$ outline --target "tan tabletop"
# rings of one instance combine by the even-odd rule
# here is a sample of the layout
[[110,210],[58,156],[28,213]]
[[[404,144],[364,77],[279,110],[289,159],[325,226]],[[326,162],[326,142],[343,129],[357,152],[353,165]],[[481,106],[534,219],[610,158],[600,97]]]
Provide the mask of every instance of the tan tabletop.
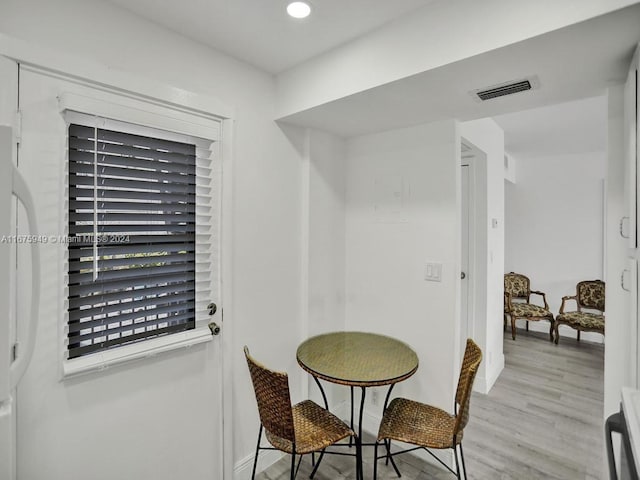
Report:
[[297,360],[300,366],[312,375],[330,382],[346,385],[363,387],[389,385],[402,381],[415,373],[418,367],[418,358],[414,350],[403,342],[387,336],[362,332],[333,332],[312,337],[302,343],[297,350]]

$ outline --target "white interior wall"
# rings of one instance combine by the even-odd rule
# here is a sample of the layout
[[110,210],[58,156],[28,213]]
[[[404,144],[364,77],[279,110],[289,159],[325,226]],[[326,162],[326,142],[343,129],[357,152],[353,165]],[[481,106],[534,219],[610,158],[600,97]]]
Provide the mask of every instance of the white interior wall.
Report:
[[[346,206],[346,330],[363,330],[389,335],[404,341],[415,349],[420,360],[420,366],[415,376],[397,385],[394,393],[448,408],[452,403],[459,359],[459,328],[460,214],[459,209],[460,153],[458,126],[453,120],[347,139]],[[366,410],[364,428],[375,432],[379,423],[381,405],[369,404]],[[426,262],[442,263],[442,282],[432,282],[424,280]]]
[[[303,213],[303,225],[307,225],[308,235],[302,239],[303,249],[308,249],[302,260],[307,262],[307,271],[302,277],[308,279],[307,306],[304,323],[305,337],[333,331],[345,330],[345,184],[345,141],[331,134],[315,130],[307,130],[306,180],[304,182],[308,190],[305,196],[308,202]],[[325,383],[325,390],[328,395],[330,406],[334,409],[345,397],[344,387],[333,388]],[[321,397],[314,381],[306,375],[308,391],[302,393],[322,404]]]
[[[519,157],[517,183],[505,182],[505,272],[513,271],[527,275],[530,279],[532,289],[545,292],[551,313],[558,314],[562,296],[575,294],[575,286],[580,280],[603,279],[604,180],[606,173],[606,154],[602,152],[587,153],[540,157]],[[549,332],[549,322],[530,322],[530,330]],[[602,342],[602,336],[596,333],[581,333],[581,339]],[[559,335],[575,336],[575,330],[560,326]],[[534,294],[531,300],[537,303],[543,300]],[[566,307],[574,309],[576,303],[569,303]],[[520,321],[516,326],[523,327],[525,321]]]
[[315,335],[343,328],[345,323],[345,306],[344,301],[345,277],[345,140],[330,134],[312,129],[310,137],[309,220],[309,335]]
[[[301,305],[302,237],[301,219],[306,218],[300,179],[304,178],[300,160],[306,151],[310,158],[328,158],[324,153],[310,154],[310,138],[293,128],[278,128],[272,121],[276,110],[273,78],[257,70],[106,4],[92,0],[3,0],[0,32],[101,63],[113,68],[219,98],[236,110],[234,135],[233,304],[225,306],[227,326],[236,342],[233,362],[237,372],[233,382],[235,413],[233,420],[235,463],[241,463],[253,454],[258,418],[240,347],[247,342],[257,357],[283,370],[295,371],[295,346],[304,334],[320,326],[301,326],[298,315],[308,307],[309,319],[344,315],[346,328],[371,330],[405,338],[418,352],[422,363],[416,376],[399,387],[397,391],[445,406],[452,402],[452,380],[458,373],[452,352],[457,352],[457,325],[442,319],[457,318],[456,280],[459,269],[459,243],[451,242],[459,228],[457,198],[459,171],[458,133],[452,121],[348,140],[347,144],[347,201],[344,256],[350,258],[345,275],[345,290],[350,292],[345,308],[327,285],[340,277],[339,267],[318,265],[317,248],[328,246],[340,258],[340,245],[323,236],[308,246],[308,306]],[[401,76],[399,70],[379,61],[382,52],[372,45],[349,47],[281,79],[280,94],[292,95],[282,101],[284,112],[295,111],[343,94],[338,88],[348,78],[360,79],[347,89],[362,90],[372,78],[375,85],[386,81],[381,75]],[[309,176],[309,217],[336,227],[340,214],[339,196],[333,188],[339,185],[339,165],[329,162]],[[619,0],[616,4],[594,0],[581,3],[581,12],[573,6],[556,18],[576,21],[574,14],[588,16],[633,2]],[[443,262],[443,283],[429,283],[422,280],[425,260]],[[396,203],[392,195],[397,177],[407,179],[401,212],[408,220],[394,222]],[[337,76],[334,83],[323,76],[324,87],[316,83],[315,72],[324,64]],[[326,138],[318,144],[318,152],[337,152],[340,144]],[[415,55],[403,46],[398,61],[424,61],[424,55]],[[97,392],[78,399],[78,407],[89,406]],[[374,178],[391,178],[391,184],[372,188]],[[188,450],[199,438],[182,438],[180,446]],[[522,30],[522,21],[510,21],[511,33]],[[517,14],[521,19],[521,4],[515,5],[504,18]],[[317,234],[314,220],[303,235]],[[423,64],[408,65],[409,71],[430,68]],[[393,41],[386,58],[397,59]],[[619,396],[619,387],[608,383],[607,390]],[[322,198],[337,202],[324,211]],[[382,218],[376,219],[372,207],[379,204]],[[190,417],[206,416],[206,411],[189,411]],[[556,25],[537,23],[534,28],[549,29]],[[470,1],[462,17],[469,18]],[[414,184],[414,179],[425,178],[425,183]],[[112,26],[118,25],[118,35],[113,35]],[[397,34],[404,26],[394,25]],[[193,364],[186,358],[186,368]]]
[[625,213],[624,202],[624,181],[623,104],[623,87],[617,86],[608,89],[608,137],[606,199],[606,219],[605,240],[606,250],[605,254],[606,262],[605,279],[607,283],[606,294],[606,312],[607,324],[614,328],[607,328],[605,340],[604,411],[605,418],[620,409],[621,391],[623,386],[637,387],[631,373],[632,363],[635,359],[630,350],[631,344],[629,340],[632,331],[629,311],[630,299],[629,294],[620,287],[620,276],[624,269],[629,268],[627,256],[628,250],[628,241],[619,235],[619,221]]
[[[274,124],[274,81],[272,77],[244,64],[166,30],[106,3],[90,0],[7,0],[2,2],[0,32],[55,50],[105,65],[113,70],[126,72],[191,91],[215,97],[234,110],[233,171],[233,304],[225,306],[225,329],[235,341],[232,361],[235,368],[233,384],[224,386],[234,391],[233,462],[239,465],[253,454],[258,423],[257,412],[241,348],[246,342],[258,358],[283,370],[296,370],[295,349],[300,339],[300,162],[300,147],[289,139],[296,136]],[[156,402],[159,394],[171,395],[173,373],[161,368],[170,358],[163,357],[156,362],[144,362],[131,368],[114,385],[99,376],[68,390],[68,399],[79,411],[96,408],[107,384],[121,388],[125,396],[127,384],[138,382],[150,374],[155,388],[137,391],[139,403]],[[200,451],[205,434],[196,431],[175,441],[172,432],[154,428],[153,433],[172,447],[174,455],[190,457],[192,451]],[[171,355],[178,363],[172,367],[187,369],[195,384],[208,381],[200,367],[202,350]],[[92,449],[109,449],[115,437],[63,430],[56,433],[55,442],[64,446],[68,437],[82,435],[93,440],[83,443]],[[189,425],[205,427],[206,408],[180,411]],[[67,457],[50,458],[54,465],[39,464],[42,471],[37,478],[44,478],[69,462]],[[126,432],[132,423],[126,414],[109,420]],[[95,460],[94,453],[76,451],[76,459]],[[158,472],[157,479],[175,477],[167,470]],[[148,452],[150,459],[162,452]],[[201,395],[196,387],[190,395]],[[146,443],[140,442],[140,450],[144,451]],[[110,464],[102,464],[101,468],[108,470]]]
[[476,243],[476,299],[474,325],[474,334],[483,350],[484,356],[476,381],[476,389],[487,394],[498,377],[504,366],[502,323],[503,300],[504,242],[504,132],[491,118],[460,123],[461,136],[486,154],[486,159],[476,159],[484,164],[476,165]]
[[517,159],[513,155],[509,154],[505,154],[504,163],[504,179],[512,183],[516,183],[516,171]]

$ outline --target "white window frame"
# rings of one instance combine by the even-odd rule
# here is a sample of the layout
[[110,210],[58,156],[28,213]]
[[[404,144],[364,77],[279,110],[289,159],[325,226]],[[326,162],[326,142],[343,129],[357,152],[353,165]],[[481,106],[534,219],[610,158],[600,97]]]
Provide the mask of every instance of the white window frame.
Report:
[[[222,176],[220,154],[221,127],[222,120],[216,117],[196,114],[172,107],[149,102],[145,99],[131,97],[103,91],[96,91],[97,96],[92,98],[70,93],[63,93],[58,99],[59,111],[68,126],[79,115],[98,117],[103,126],[106,121],[115,126],[122,123],[139,125],[144,129],[160,130],[181,136],[201,138],[213,142],[211,161],[213,166],[210,180],[216,198],[212,199],[214,226],[217,230],[213,237],[220,239],[221,193]],[[60,335],[63,355],[62,368],[62,377],[67,378],[94,371],[103,370],[111,366],[210,341],[212,336],[208,326],[210,318],[207,314],[206,306],[212,299],[196,296],[196,324],[194,329],[155,338],[148,339],[72,359],[67,358],[68,311],[65,309]],[[220,244],[211,249],[210,263],[217,265],[217,279],[212,279],[214,288],[221,292],[218,282],[221,276]],[[65,303],[68,296],[68,255],[65,247],[64,269],[65,275],[63,282]],[[66,207],[68,200],[65,189],[64,210],[64,225],[62,231],[68,237],[68,211]],[[64,176],[68,189],[67,172]],[[64,163],[68,170],[68,157]],[[214,260],[213,253],[219,254]],[[136,133],[135,129],[129,132]]]

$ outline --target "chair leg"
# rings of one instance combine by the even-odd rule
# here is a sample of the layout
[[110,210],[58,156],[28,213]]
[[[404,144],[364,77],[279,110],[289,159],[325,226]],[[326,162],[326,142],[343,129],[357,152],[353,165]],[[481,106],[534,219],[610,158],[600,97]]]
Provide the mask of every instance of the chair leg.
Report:
[[456,467],[456,476],[458,480],[462,480],[461,479],[460,465],[458,455],[458,451],[456,446],[454,446],[454,452]]
[[356,454],[356,476],[359,480],[363,480],[364,475],[363,472],[363,461],[362,442],[360,438],[357,436],[355,440],[357,449]]
[[396,473],[399,478],[402,476],[396,464],[394,459],[391,455],[391,439],[389,439],[385,440],[386,444],[387,452],[387,458],[391,463]]
[[378,454],[378,448],[379,442],[378,444],[377,438],[374,445],[374,449],[373,470],[373,480],[377,480],[377,474]]
[[390,456],[390,441],[389,439],[385,439],[384,442],[386,452],[385,465],[387,465],[388,467]]
[[513,316],[511,316],[511,321],[512,339],[514,340],[516,339],[516,335],[515,320]]
[[579,343],[580,339],[580,332],[581,334],[580,330],[577,330],[577,340]]
[[320,465],[322,459],[325,453],[325,449],[323,449],[320,454],[317,462],[316,462],[314,467],[311,473],[309,478],[312,480],[317,470]]
[[550,341],[553,342],[554,340],[554,334],[553,336],[554,328],[554,320],[550,320],[550,331],[549,329]]
[[294,450],[291,455],[291,465],[290,476],[290,480],[295,480],[296,474],[297,472],[295,466],[295,459],[296,455]]
[[[385,465],[388,465],[389,461],[390,461],[396,473],[399,478],[402,476],[395,462],[395,461],[391,455],[391,439],[384,439],[385,453],[384,458],[385,456]],[[377,466],[378,460],[378,456],[377,452],[379,443],[377,439],[375,443],[374,454],[374,480],[376,479]]]
[[464,475],[464,479],[467,480],[467,475],[466,466],[463,453],[462,443],[459,444],[460,452],[460,456],[461,458]]
[[558,321],[554,321],[554,340],[556,345],[558,344],[559,340],[559,335],[558,328],[559,330],[559,325]]
[[256,471],[260,446],[262,431],[263,428],[262,423],[260,426],[257,444],[256,451],[251,479],[254,480],[255,478]]
[[529,329],[529,322],[527,319],[526,324],[526,330],[528,333]]

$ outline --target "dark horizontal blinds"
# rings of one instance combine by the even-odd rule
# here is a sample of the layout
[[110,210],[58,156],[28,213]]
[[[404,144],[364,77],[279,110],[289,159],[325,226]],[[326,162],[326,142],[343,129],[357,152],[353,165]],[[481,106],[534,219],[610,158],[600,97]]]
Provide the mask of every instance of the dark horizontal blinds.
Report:
[[196,254],[196,145],[71,124],[68,133],[69,171],[69,227],[68,262],[69,290],[68,357],[73,358],[130,343],[195,328]]

